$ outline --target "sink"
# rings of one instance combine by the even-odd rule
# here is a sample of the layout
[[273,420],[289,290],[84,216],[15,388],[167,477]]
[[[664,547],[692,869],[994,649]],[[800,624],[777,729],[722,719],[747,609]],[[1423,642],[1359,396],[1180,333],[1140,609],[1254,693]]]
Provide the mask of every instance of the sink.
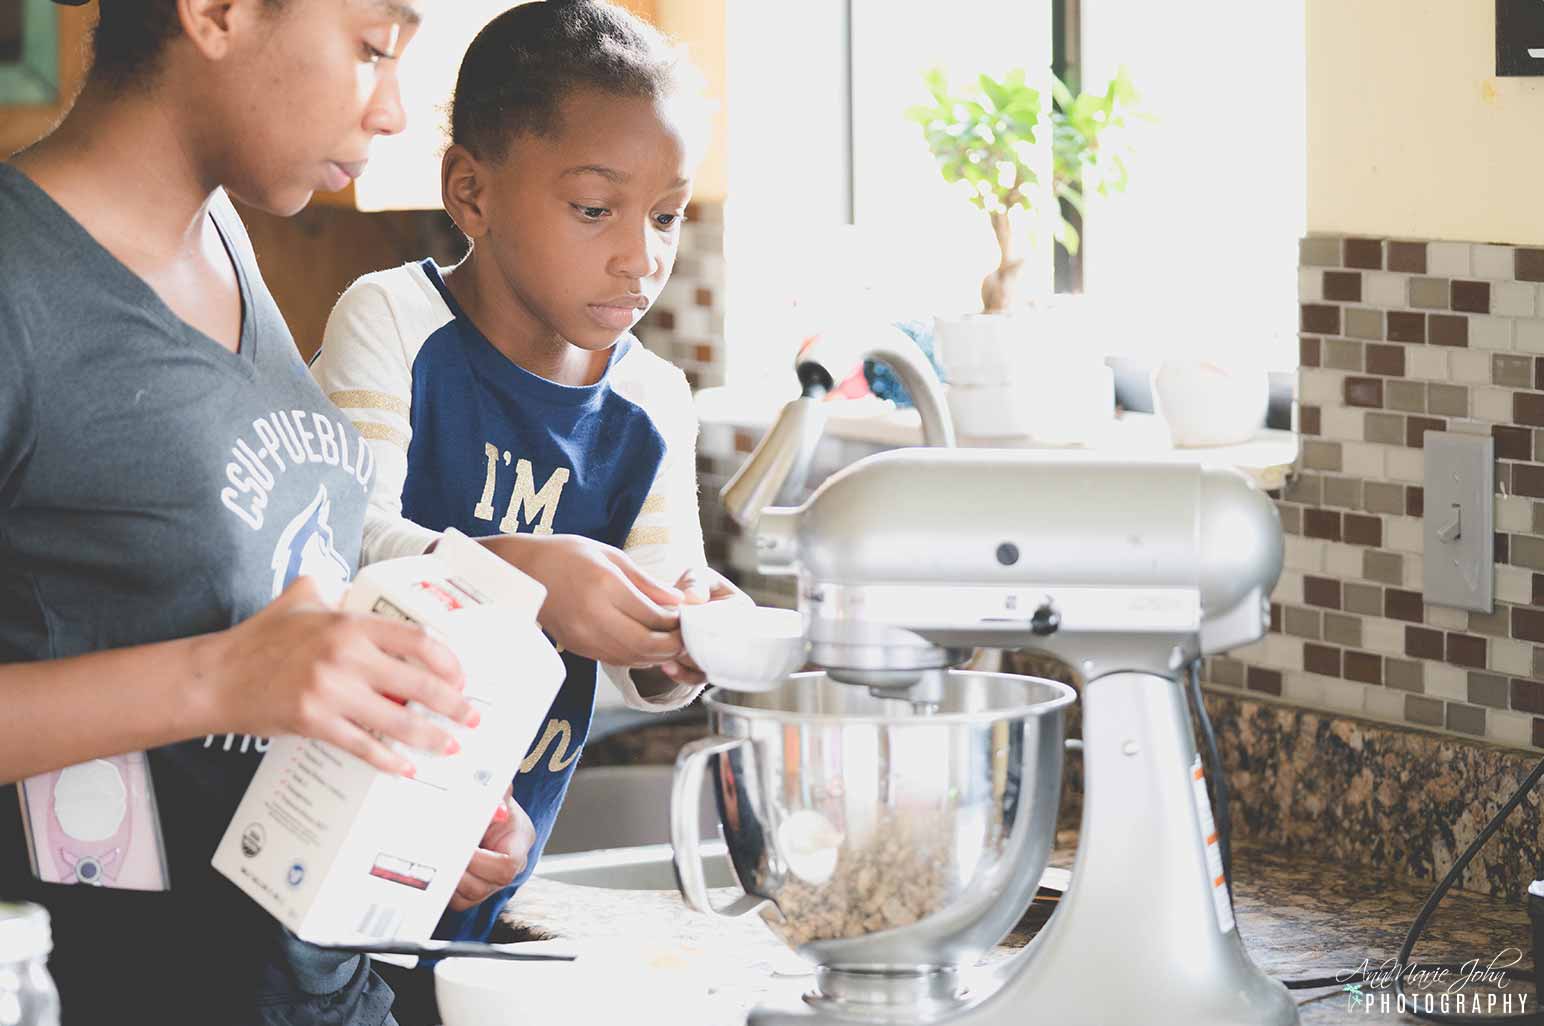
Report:
[[[667,843],[573,853],[542,857],[534,873],[539,878],[572,885],[632,891],[649,890],[677,892],[672,846]],[[708,888],[738,887],[723,841],[705,841],[700,846]]]
[[[646,765],[642,766],[608,766],[577,770],[572,778],[560,813],[544,848],[544,858],[561,854],[669,843],[670,839],[670,803],[674,766]],[[719,819],[711,788],[704,787],[699,809],[699,836],[706,839],[719,837]]]
[[[611,766],[577,770],[572,778],[563,805],[534,875],[546,879],[574,885],[634,891],[653,890],[676,892],[669,821],[673,766]],[[717,810],[711,792],[705,787],[698,813],[702,855],[709,888],[737,886],[719,829]]]

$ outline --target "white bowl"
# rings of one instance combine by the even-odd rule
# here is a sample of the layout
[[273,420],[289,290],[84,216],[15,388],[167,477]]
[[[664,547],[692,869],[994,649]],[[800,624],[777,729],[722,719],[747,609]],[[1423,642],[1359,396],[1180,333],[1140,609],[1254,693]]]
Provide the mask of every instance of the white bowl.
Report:
[[796,610],[757,606],[745,601],[727,600],[681,607],[681,632],[688,654],[706,674],[709,684],[736,691],[764,691],[773,688],[806,663],[808,646],[803,633],[802,615]]

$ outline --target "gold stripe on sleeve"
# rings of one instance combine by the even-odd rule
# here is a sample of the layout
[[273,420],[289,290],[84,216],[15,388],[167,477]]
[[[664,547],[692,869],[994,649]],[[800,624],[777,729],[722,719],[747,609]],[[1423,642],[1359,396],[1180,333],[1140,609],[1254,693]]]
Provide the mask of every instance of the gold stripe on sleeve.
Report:
[[648,496],[640,507],[638,515],[641,516],[649,514],[662,513],[666,511],[667,507],[666,495],[662,493],[655,493]]
[[669,543],[670,533],[669,527],[659,527],[635,527],[628,536],[623,547],[625,551],[648,545]]
[[389,426],[367,421],[353,421],[354,426],[363,438],[385,441],[397,446],[406,452],[409,444],[408,436],[394,428]]
[[328,399],[342,409],[376,409],[395,413],[405,418],[410,415],[410,407],[407,401],[387,393],[370,390],[345,390],[328,394]]

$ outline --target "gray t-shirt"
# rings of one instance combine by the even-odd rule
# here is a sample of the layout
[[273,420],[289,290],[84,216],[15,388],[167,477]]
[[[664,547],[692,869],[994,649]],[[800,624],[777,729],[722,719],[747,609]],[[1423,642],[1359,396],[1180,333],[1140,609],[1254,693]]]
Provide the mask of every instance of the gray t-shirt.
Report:
[[[239,276],[244,315],[238,353],[231,352],[178,318],[148,285],[102,248],[83,227],[15,168],[0,163],[0,663],[50,659],[189,636],[230,627],[257,612],[300,573],[346,581],[356,566],[372,466],[370,449],[313,382],[261,277],[246,232],[223,193],[211,210]],[[266,744],[263,739],[221,735],[153,750],[149,760],[172,890],[160,893],[114,889],[112,845],[130,834],[133,804],[116,834],[82,838],[64,830],[40,839],[66,865],[89,856],[100,887],[38,882],[30,871],[13,787],[0,789],[0,899],[37,899],[53,914],[54,956],[67,1022],[93,1022],[81,1010],[100,999],[123,1011],[165,1010],[186,999],[206,1022],[245,1021],[264,988],[265,963],[293,963],[272,919],[211,870],[209,860]],[[147,932],[179,941],[172,952],[141,943]],[[339,984],[351,974],[334,961],[323,973]],[[61,811],[49,825],[73,821]]]

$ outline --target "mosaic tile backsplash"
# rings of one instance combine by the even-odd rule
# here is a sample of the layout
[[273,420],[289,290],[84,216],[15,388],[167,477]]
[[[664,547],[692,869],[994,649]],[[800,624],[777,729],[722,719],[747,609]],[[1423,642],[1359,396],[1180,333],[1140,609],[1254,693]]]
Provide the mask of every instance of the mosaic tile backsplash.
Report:
[[[1544,562],[1544,249],[1314,235],[1301,241],[1299,425],[1303,443],[1298,471],[1278,503],[1287,536],[1286,567],[1274,598],[1272,631],[1264,641],[1210,662],[1208,677],[1213,686],[1275,697],[1290,703],[1446,731],[1520,747],[1544,746]],[[1495,611],[1487,615],[1427,604],[1422,599],[1423,434],[1427,429],[1493,436],[1497,459]]]
[[671,277],[658,299],[636,328],[636,334],[648,348],[683,369],[693,389],[723,384],[724,307],[723,208],[721,203],[691,204],[687,209],[677,261]]

